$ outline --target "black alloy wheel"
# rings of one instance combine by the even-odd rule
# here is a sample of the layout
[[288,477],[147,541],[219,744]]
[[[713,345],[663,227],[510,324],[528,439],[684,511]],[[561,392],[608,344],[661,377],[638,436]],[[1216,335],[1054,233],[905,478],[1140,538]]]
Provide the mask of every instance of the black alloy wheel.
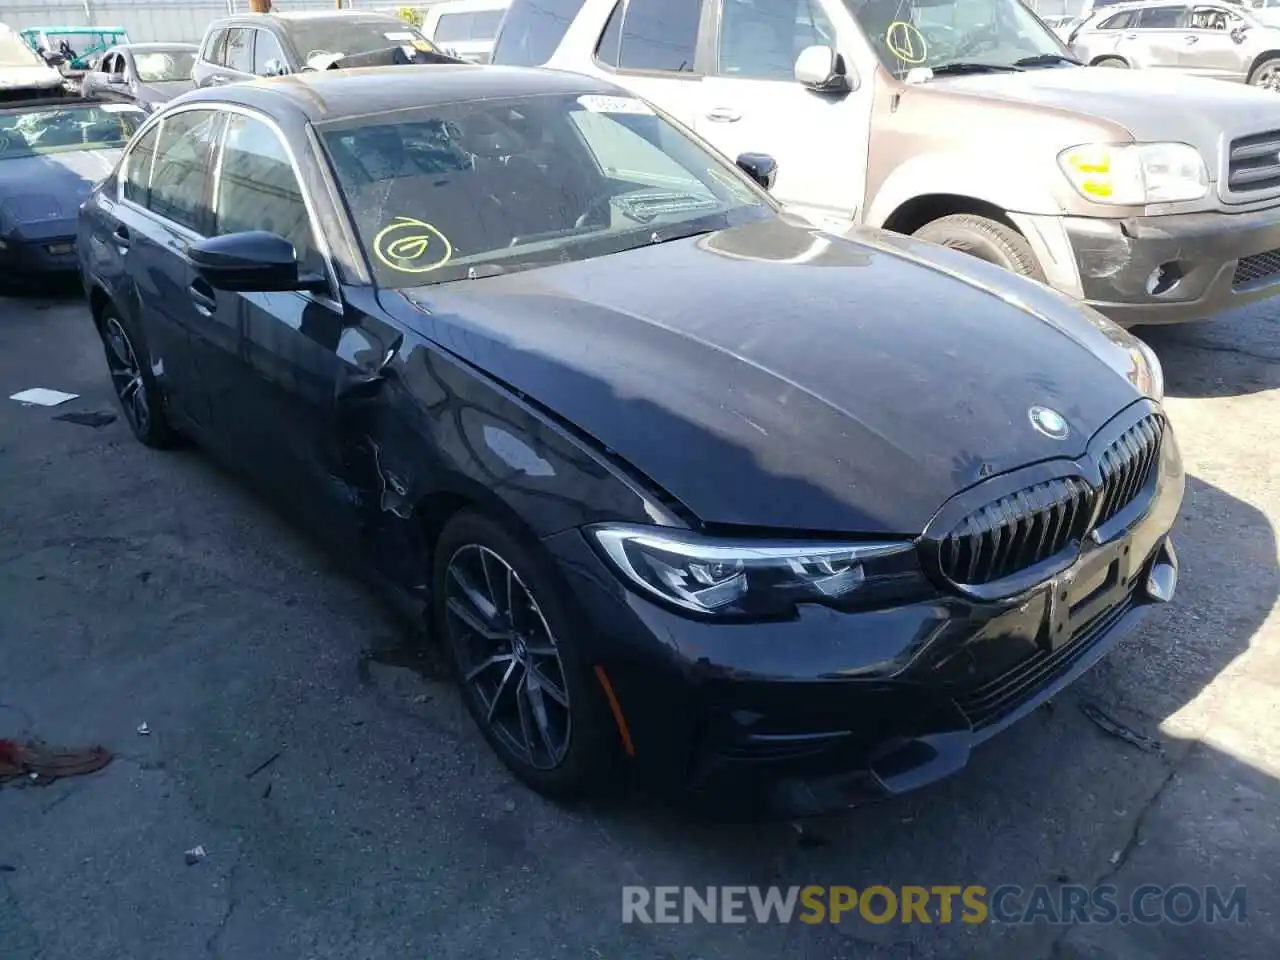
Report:
[[484,515],[464,510],[448,522],[435,548],[433,604],[436,627],[444,640],[468,709],[498,756],[517,776],[540,793],[566,799],[593,792],[604,783],[616,751],[617,734],[603,697],[578,653],[571,618],[566,615],[555,580],[535,548]]
[[100,329],[112,384],[126,420],[137,439],[149,446],[160,448],[171,446],[175,437],[159,402],[158,389],[146,364],[147,355],[137,338],[131,337],[127,325],[111,306],[103,312]]

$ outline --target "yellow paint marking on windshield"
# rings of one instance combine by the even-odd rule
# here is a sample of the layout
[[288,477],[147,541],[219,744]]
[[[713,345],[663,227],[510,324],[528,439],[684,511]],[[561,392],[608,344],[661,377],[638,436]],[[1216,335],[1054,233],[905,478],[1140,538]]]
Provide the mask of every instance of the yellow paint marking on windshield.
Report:
[[413,273],[426,273],[444,266],[452,258],[453,250],[448,238],[432,224],[409,217],[400,216],[377,233],[373,240],[373,251],[378,260],[390,268],[400,272]]
[[885,35],[886,44],[893,55],[906,63],[915,64],[923,63],[927,56],[927,41],[919,30],[913,24],[903,21],[896,21],[889,25]]

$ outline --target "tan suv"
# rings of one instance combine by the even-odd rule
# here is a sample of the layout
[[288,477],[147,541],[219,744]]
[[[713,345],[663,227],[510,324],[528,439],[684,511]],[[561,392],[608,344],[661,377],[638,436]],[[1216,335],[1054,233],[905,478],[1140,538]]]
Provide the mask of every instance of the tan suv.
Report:
[[748,151],[766,152],[778,161],[774,195],[818,224],[839,230],[868,223],[965,250],[1087,302],[1124,325],[1193,320],[1280,293],[1280,97],[1262,89],[1183,76],[1079,66],[1059,39],[1019,0],[514,0],[495,43],[494,64],[540,65],[607,77],[650,100],[731,158]]

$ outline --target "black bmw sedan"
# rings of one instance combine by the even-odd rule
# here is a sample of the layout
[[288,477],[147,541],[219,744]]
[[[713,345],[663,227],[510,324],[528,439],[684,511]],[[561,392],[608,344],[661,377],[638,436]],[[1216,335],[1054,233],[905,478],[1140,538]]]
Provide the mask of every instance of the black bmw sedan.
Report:
[[824,233],[781,211],[767,193],[774,165],[762,154],[728,162],[644,102],[600,81],[564,73],[436,65],[407,83],[405,69],[320,72],[195,92],[151,117],[82,210],[77,250],[94,320],[127,421],[141,442],[159,448],[186,437],[246,472],[334,546],[424,605],[477,724],[502,760],[531,787],[555,797],[582,794],[613,778],[622,763],[649,782],[707,798],[733,796],[779,814],[803,815],[897,794],[959,770],[975,747],[1062,689],[1110,650],[1148,606],[1171,598],[1178,570],[1169,534],[1185,488],[1178,448],[1163,410],[1160,365],[1144,345],[1086,308],[964,255],[881,232]]

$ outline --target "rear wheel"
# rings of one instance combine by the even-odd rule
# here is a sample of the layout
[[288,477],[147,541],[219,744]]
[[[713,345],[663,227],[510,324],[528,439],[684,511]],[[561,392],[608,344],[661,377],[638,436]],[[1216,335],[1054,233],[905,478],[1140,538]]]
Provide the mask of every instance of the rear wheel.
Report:
[[1029,244],[1023,236],[1007,225],[988,218],[969,214],[957,214],[940,218],[927,224],[915,232],[916,237],[963,252],[1021,275],[1044,281],[1044,275]]
[[1251,72],[1247,82],[1251,85],[1273,91],[1280,91],[1280,58],[1273,57],[1263,60]]
[[448,521],[435,549],[433,603],[435,625],[447,647],[468,709],[496,754],[520,779],[540,793],[564,800],[595,792],[607,782],[616,753],[616,732],[601,692],[591,680],[572,619],[566,614],[554,576],[536,550],[483,514],[465,510]]
[[158,388],[151,373],[149,357],[144,343],[111,303],[103,309],[99,326],[113,387],[125,418],[137,439],[146,445],[157,448],[166,448],[174,445],[178,437],[168,422]]
[[1116,57],[1104,57],[1094,62],[1093,66],[1101,67],[1123,69],[1129,69],[1129,65],[1124,59]]

